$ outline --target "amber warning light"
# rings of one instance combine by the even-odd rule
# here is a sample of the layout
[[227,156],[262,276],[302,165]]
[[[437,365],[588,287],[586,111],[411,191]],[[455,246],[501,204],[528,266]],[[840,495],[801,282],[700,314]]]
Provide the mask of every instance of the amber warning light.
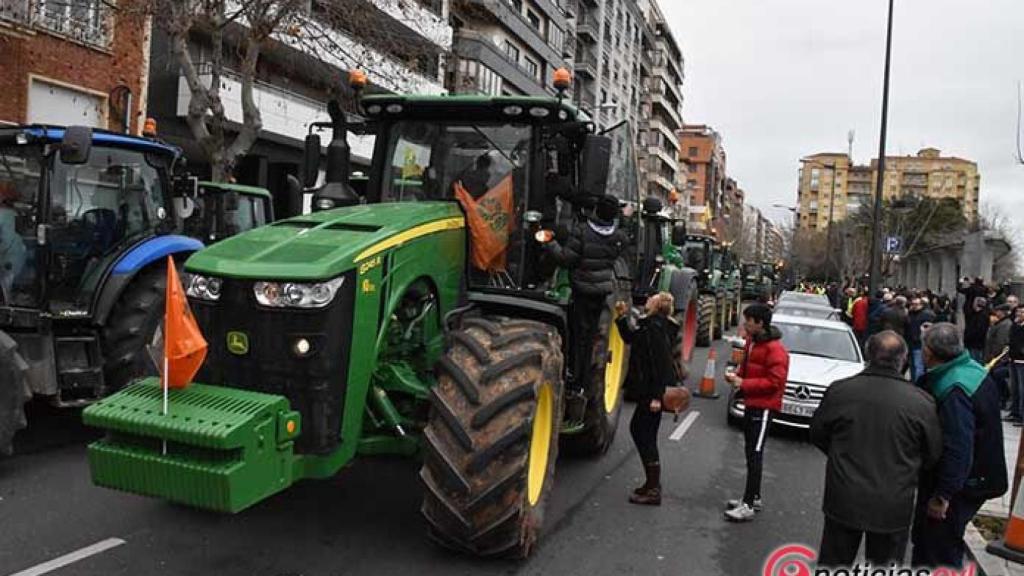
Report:
[[553,78],[553,84],[556,89],[564,91],[570,88],[572,81],[572,74],[567,68],[559,68],[554,71]]

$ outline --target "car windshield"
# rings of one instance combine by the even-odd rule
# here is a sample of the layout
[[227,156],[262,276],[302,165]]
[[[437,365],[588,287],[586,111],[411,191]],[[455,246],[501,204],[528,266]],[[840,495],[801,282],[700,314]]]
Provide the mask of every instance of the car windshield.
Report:
[[789,301],[799,303],[810,304],[827,305],[827,300],[824,296],[816,294],[808,294],[796,292],[787,292],[782,295],[779,300],[781,302],[785,302]]
[[784,303],[775,308],[774,313],[783,315],[821,319],[836,319],[836,314],[834,310],[823,306],[788,306]]
[[782,341],[788,351],[792,354],[800,354],[852,362],[861,362],[858,354],[856,341],[848,331],[809,325],[781,322],[773,322],[773,326],[777,327],[782,334]]

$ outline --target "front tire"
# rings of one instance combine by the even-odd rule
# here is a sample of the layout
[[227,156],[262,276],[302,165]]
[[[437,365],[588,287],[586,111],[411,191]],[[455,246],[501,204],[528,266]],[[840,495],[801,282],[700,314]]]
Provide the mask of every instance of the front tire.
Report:
[[537,541],[553,482],[558,449],[563,396],[561,339],[551,326],[538,322],[500,318],[468,318],[450,336],[450,345],[438,366],[439,378],[430,395],[432,408],[424,434],[424,462],[420,474],[425,488],[422,509],[431,537],[443,546],[478,556],[525,558]]
[[104,368],[104,395],[116,392],[137,378],[158,375],[158,368],[146,349],[161,338],[166,280],[166,270],[164,266],[155,266],[141,272],[134,278],[113,308],[103,332]]
[[13,439],[16,433],[27,426],[27,421],[23,406],[32,398],[32,392],[28,382],[28,365],[17,350],[17,343],[7,334],[0,330],[0,455],[9,456],[13,454]]

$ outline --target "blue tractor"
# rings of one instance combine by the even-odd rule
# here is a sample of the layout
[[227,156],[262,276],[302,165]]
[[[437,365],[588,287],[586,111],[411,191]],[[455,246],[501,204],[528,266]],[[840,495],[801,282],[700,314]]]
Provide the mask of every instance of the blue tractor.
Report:
[[82,406],[117,390],[136,377],[157,373],[152,351],[160,347],[167,255],[181,260],[204,246],[199,240],[178,234],[182,224],[176,205],[194,179],[172,177],[180,166],[181,150],[157,140],[80,127],[21,126],[0,128],[0,453],[11,454],[14,434],[27,424],[23,405],[32,397],[41,397],[60,408]]

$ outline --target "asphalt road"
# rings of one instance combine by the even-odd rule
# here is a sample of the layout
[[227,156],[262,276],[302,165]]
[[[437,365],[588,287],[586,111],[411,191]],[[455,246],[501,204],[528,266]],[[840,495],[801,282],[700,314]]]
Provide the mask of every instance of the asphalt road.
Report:
[[[798,434],[776,432],[767,440],[764,490],[765,510],[754,522],[737,526],[722,520],[723,501],[741,494],[744,470],[742,434],[726,425],[724,393],[718,400],[695,399],[690,412],[699,413],[678,442],[668,438],[679,425],[666,416],[661,429],[664,502],[660,508],[631,506],[626,493],[640,482],[642,472],[627,429],[632,405],[626,405],[613,448],[600,460],[560,460],[541,545],[526,562],[487,561],[450,554],[428,541],[419,513],[418,463],[397,459],[363,460],[329,481],[307,481],[236,516],[208,513],[91,486],[85,457],[85,444],[95,434],[77,424],[74,414],[34,409],[34,429],[19,439],[20,455],[0,462],[0,574],[17,573],[98,543],[102,550],[47,573],[62,575],[263,575],[276,576],[366,574],[560,574],[674,574],[727,575],[760,574],[766,557],[780,545],[798,542],[816,546],[820,535],[824,458]],[[707,349],[699,349],[691,369],[698,378],[703,372]],[[727,344],[716,342],[719,359],[726,358]]]

